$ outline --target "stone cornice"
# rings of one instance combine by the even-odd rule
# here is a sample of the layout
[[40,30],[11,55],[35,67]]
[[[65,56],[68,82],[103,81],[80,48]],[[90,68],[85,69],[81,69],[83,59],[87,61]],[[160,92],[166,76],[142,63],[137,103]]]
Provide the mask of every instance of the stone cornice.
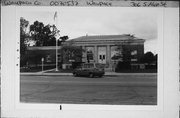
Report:
[[135,39],[137,40],[103,40],[89,41],[68,41],[64,43],[70,43],[70,44],[79,46],[86,45],[116,45],[114,44],[119,45],[143,45],[145,41],[144,39],[137,39],[139,40]]

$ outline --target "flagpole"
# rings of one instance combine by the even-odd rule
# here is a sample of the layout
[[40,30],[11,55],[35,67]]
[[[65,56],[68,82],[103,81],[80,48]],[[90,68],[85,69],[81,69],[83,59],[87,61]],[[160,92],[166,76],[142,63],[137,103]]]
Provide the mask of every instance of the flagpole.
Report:
[[58,39],[56,39],[56,71],[58,71]]
[[[58,71],[58,38],[56,38],[56,70],[54,71]],[[57,13],[56,11],[54,17],[55,23],[56,29],[57,27]]]

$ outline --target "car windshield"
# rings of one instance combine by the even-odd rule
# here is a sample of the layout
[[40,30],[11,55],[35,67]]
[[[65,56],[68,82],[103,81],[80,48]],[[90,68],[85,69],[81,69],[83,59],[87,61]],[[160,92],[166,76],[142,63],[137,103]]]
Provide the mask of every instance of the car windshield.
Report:
[[93,68],[94,66],[94,64],[84,64],[84,68]]
[[83,68],[81,66],[77,66],[76,69],[78,69]]
[[95,63],[96,64],[92,63],[88,63],[90,64],[85,64],[84,63],[83,68],[102,68],[100,69],[104,68],[104,65],[103,64]]

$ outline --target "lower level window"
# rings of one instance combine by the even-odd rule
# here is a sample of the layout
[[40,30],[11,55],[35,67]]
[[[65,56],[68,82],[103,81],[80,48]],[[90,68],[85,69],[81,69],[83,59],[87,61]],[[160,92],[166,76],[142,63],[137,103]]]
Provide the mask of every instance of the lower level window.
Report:
[[137,59],[131,59],[131,61],[137,61]]

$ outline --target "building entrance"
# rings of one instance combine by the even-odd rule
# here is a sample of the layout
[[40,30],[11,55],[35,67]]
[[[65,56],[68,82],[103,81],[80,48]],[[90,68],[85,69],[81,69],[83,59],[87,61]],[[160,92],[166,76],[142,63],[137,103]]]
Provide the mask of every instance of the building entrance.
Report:
[[106,64],[106,47],[98,47],[98,63]]

